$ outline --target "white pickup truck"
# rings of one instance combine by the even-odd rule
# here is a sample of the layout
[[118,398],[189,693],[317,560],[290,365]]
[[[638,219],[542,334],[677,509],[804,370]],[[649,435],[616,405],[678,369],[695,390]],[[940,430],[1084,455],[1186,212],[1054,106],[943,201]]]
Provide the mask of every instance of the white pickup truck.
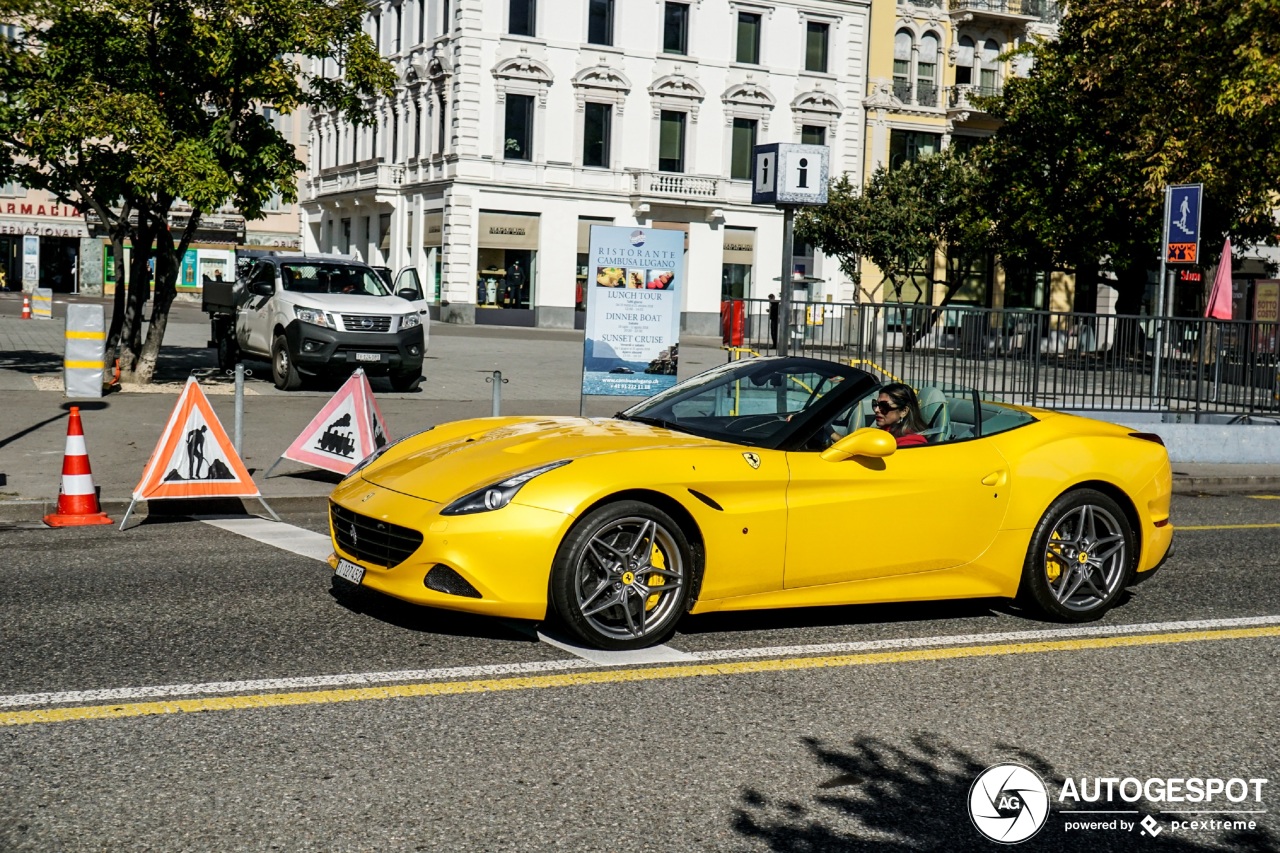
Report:
[[429,314],[415,269],[406,269],[397,277],[394,290],[373,269],[364,263],[335,256],[274,253],[257,257],[235,282],[205,281],[203,307],[211,318],[211,346],[217,347],[219,366],[227,370],[244,355],[271,360],[274,385],[281,390],[299,389],[305,376],[349,373],[361,366],[371,375],[387,375],[395,391],[412,391],[419,383],[429,335]]

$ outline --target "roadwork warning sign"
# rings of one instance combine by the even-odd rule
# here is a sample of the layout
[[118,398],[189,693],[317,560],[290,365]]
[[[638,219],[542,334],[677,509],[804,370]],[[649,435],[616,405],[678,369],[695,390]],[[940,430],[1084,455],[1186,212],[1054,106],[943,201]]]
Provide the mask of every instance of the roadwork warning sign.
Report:
[[192,377],[187,383],[133,493],[133,501],[175,498],[228,497],[258,497],[260,492],[196,380]]
[[288,459],[340,474],[347,474],[355,465],[388,441],[385,423],[364,371],[357,370],[281,456]]

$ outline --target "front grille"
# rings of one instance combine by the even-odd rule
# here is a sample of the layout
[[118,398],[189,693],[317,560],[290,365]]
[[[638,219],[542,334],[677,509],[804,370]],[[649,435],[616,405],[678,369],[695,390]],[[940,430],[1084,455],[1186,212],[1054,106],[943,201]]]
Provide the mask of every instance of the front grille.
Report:
[[342,315],[343,326],[347,331],[358,332],[388,332],[391,327],[391,317],[386,315],[344,315]]
[[340,550],[370,564],[391,568],[401,563],[420,547],[423,541],[423,535],[415,530],[359,514],[331,502],[331,519],[337,544]]

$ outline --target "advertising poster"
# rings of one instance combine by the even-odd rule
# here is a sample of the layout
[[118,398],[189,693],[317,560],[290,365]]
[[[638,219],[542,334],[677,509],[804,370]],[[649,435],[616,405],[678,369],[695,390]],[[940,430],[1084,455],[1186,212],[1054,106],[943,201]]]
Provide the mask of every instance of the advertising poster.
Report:
[[591,227],[587,285],[592,289],[588,303],[584,349],[582,394],[598,396],[647,396],[675,385],[678,360],[678,344],[684,240],[684,231],[595,225]]

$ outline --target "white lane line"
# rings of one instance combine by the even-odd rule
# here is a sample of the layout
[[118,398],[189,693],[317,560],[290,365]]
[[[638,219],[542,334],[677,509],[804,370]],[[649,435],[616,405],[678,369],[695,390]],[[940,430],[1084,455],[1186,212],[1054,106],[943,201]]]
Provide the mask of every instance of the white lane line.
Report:
[[[599,668],[600,664],[584,659],[563,660],[288,678],[182,684],[83,691],[51,692],[0,696],[0,707],[92,702],[309,688],[513,675]],[[685,658],[702,662],[757,657],[790,657],[893,648],[1032,641],[1066,637],[1108,636],[1130,633],[1160,633],[1184,630],[1203,630],[1280,624],[1280,615],[1209,620],[1200,620],[962,635],[921,637],[834,644],[783,646],[688,653]]]
[[[287,524],[254,517],[198,517],[203,523],[303,556],[325,561],[333,551],[330,537]],[[547,636],[540,631],[535,634],[539,640],[585,661],[600,666],[622,666],[685,661],[693,660],[692,656],[663,645],[632,651],[606,651],[581,647],[565,641]],[[522,628],[523,633],[532,633]]]
[[197,517],[204,523],[302,556],[326,562],[333,549],[329,536],[284,523],[253,517],[238,517]]
[[839,653],[936,646],[1039,641],[1068,638],[1113,636],[1127,634],[1206,630],[1280,624],[1280,616],[1264,616],[1102,626],[1095,625],[1067,628],[910,638],[903,638],[843,643],[765,647],[697,652],[691,653],[691,657],[700,661],[732,660],[745,658],[809,656]]

